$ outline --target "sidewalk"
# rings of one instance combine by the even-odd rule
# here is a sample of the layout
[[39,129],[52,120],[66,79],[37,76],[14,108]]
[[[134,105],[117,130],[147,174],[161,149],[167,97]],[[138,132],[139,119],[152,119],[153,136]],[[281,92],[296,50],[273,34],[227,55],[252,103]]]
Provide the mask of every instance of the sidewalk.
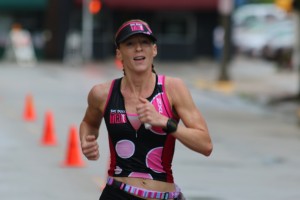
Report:
[[[269,108],[280,113],[290,117],[296,117],[300,123],[300,100],[287,100],[291,97],[296,97],[300,92],[300,72],[296,69],[292,71],[285,70],[278,70],[275,63],[271,63],[266,61],[258,60],[249,60],[251,62],[244,62],[248,60],[241,59],[236,59],[233,63],[232,69],[233,79],[234,84],[235,82],[236,88],[235,93],[241,97],[256,102]],[[276,102],[278,103],[271,103]]]
[[[167,74],[174,75],[179,72],[181,78],[186,77],[185,81],[190,85],[205,90],[223,94],[236,96],[245,100],[268,108],[291,117],[300,119],[299,110],[300,107],[299,102],[291,101],[283,101],[277,104],[272,105],[269,103],[273,100],[280,99],[289,96],[293,96],[299,93],[300,89],[299,73],[297,70],[291,71],[279,71],[274,63],[258,59],[254,59],[241,56],[234,58],[228,67],[228,73],[230,77],[230,82],[222,82],[218,81],[220,65],[212,60],[201,59],[195,62],[189,63],[158,63],[158,71],[166,72]],[[175,69],[171,71],[167,69]]]

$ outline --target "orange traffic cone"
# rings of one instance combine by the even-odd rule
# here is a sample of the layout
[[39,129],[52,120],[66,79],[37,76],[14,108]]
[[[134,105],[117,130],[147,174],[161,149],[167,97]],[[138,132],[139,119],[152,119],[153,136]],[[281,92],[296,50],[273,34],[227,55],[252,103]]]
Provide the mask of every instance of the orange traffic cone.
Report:
[[76,167],[82,167],[85,165],[82,159],[81,158],[81,152],[79,148],[79,140],[77,130],[75,126],[73,124],[70,128],[68,143],[67,153],[66,155],[66,159],[63,164],[63,166]]
[[36,113],[35,111],[33,98],[31,94],[29,94],[26,96],[25,103],[25,107],[23,115],[23,119],[26,121],[34,121],[36,118]]
[[42,140],[41,142],[43,145],[50,146],[56,145],[56,137],[55,133],[54,122],[53,115],[51,111],[47,111],[45,115],[44,128],[44,130]]

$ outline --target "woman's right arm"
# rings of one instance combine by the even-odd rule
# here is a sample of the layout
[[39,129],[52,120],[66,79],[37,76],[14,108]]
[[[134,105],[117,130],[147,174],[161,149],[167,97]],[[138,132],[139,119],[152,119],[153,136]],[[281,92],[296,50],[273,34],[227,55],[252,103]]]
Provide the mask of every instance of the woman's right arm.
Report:
[[83,119],[80,125],[79,136],[80,134],[81,147],[83,154],[90,160],[97,160],[99,157],[99,147],[97,141],[96,141],[99,135],[99,130],[103,116],[104,108],[108,94],[109,88],[109,84],[105,84],[97,85],[92,88],[88,95],[88,105]]

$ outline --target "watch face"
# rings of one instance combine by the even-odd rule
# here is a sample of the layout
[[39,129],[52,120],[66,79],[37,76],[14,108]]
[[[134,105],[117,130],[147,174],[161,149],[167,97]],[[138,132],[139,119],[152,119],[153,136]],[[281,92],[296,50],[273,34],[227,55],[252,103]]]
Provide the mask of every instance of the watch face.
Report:
[[171,133],[176,131],[177,129],[177,123],[174,119],[170,118],[169,119],[167,123],[167,133]]

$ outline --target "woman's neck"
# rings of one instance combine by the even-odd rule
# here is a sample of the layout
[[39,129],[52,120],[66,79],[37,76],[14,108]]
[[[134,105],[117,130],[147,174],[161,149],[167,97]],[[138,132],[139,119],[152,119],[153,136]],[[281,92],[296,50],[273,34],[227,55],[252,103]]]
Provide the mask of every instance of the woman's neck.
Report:
[[135,95],[136,96],[143,96],[141,97],[149,96],[149,93],[152,92],[156,81],[156,77],[154,73],[150,72],[152,73],[148,73],[143,76],[137,75],[126,74],[123,79],[123,85],[122,89]]

